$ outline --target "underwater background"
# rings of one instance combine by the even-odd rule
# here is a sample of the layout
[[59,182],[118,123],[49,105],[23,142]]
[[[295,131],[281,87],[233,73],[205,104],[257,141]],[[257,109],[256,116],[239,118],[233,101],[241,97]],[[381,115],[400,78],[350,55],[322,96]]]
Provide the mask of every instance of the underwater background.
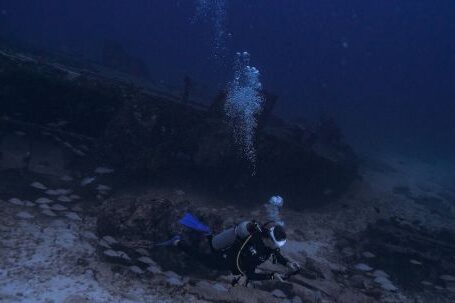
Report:
[[183,79],[187,76],[197,83],[202,100],[211,100],[217,91],[225,87],[232,77],[235,52],[248,51],[251,55],[252,64],[260,70],[263,88],[279,97],[274,112],[288,120],[315,120],[322,116],[335,117],[349,143],[358,151],[396,152],[434,162],[452,162],[455,143],[455,84],[455,5],[453,1],[378,1],[304,1],[300,0],[162,1],[155,0],[119,1],[62,1],[2,0],[0,4],[0,36],[3,40],[98,62],[103,62],[103,49],[110,44],[137,58],[137,66],[128,72],[178,89],[183,86]]
[[[139,303],[143,302],[322,303],[455,303],[455,2],[451,0],[346,0],[0,0],[0,303]],[[251,265],[249,273],[265,274],[267,281],[251,281],[242,271],[243,265]],[[278,257],[276,247],[290,262]],[[239,239],[237,230],[248,229]]]

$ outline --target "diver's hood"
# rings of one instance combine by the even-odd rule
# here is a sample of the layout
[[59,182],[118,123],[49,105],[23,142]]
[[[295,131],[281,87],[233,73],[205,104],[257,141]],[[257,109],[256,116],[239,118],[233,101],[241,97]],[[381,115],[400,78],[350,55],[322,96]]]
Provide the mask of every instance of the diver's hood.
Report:
[[277,249],[283,247],[286,243],[286,238],[278,240],[276,239],[274,231],[276,226],[272,226],[272,227],[267,228],[266,232],[267,234],[263,239],[263,241],[264,245],[272,249]]

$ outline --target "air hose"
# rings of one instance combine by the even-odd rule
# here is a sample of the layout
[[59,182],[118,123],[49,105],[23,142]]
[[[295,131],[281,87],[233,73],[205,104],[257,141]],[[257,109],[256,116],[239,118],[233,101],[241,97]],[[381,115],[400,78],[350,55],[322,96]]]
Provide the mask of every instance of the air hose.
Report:
[[236,265],[238,270],[241,274],[241,275],[245,276],[246,275],[242,270],[240,266],[240,257],[241,253],[248,242],[249,242],[253,235],[249,235],[243,243],[239,250],[237,254],[236,261]]

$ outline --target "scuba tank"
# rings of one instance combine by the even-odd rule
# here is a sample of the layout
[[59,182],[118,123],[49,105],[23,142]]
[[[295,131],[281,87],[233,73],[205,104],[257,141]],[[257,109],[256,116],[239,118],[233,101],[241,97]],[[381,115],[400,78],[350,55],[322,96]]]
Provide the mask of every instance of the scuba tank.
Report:
[[[235,226],[227,229],[212,237],[211,242],[212,248],[216,251],[222,251],[232,246],[237,239],[244,240],[246,239],[256,231],[262,232],[261,227],[254,221],[245,221]],[[265,205],[267,216],[271,223],[274,222],[282,227],[284,224],[280,217],[279,210],[283,207],[284,201],[280,195],[276,195],[271,197]],[[270,225],[270,230],[268,230],[270,237],[269,246],[274,247],[281,247],[285,243],[282,241],[278,241],[274,236],[274,227]]]
[[247,238],[250,234],[248,230],[248,224],[251,222],[245,221],[236,226],[232,227],[221,232],[213,237],[211,242],[212,248],[216,251],[221,251],[226,249],[233,245],[236,239],[243,239]]
[[231,246],[235,241],[237,237],[235,231],[235,227],[231,227],[231,228],[225,230],[218,234],[214,236],[213,236],[211,244],[212,248],[216,251],[224,250],[225,249]]

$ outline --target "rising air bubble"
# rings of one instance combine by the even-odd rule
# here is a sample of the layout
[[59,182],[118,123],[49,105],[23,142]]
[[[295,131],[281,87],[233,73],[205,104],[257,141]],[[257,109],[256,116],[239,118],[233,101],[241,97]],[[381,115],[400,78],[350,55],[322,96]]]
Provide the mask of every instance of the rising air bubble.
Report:
[[261,93],[262,85],[259,79],[261,74],[258,69],[249,65],[250,59],[249,53],[245,52],[241,53],[237,53],[237,60],[236,60],[234,77],[233,81],[229,83],[227,91],[227,98],[224,108],[229,126],[230,126],[235,142],[241,151],[243,156],[252,164],[253,170],[253,175],[255,174],[256,154],[254,143],[255,133],[257,125],[257,115],[262,111],[263,100]]

